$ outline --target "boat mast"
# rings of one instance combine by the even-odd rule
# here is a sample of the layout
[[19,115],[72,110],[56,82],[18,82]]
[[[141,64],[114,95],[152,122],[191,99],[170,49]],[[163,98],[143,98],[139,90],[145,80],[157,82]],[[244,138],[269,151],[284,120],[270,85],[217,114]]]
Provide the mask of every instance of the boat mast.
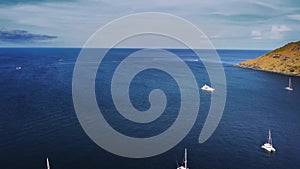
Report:
[[272,144],[271,131],[269,129],[269,136],[268,140],[269,144],[273,145]]
[[47,159],[46,161],[47,165],[47,169],[50,169],[50,166],[48,158]]
[[185,169],[187,169],[187,149],[185,147],[185,157],[184,161]]
[[289,87],[292,88],[291,79],[290,77],[289,80]]

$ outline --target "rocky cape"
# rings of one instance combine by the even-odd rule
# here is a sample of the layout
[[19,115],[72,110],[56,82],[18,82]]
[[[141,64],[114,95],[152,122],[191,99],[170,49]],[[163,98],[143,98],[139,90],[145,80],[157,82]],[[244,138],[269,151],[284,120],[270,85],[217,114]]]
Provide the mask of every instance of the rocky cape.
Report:
[[289,43],[284,46],[274,50],[257,58],[241,62],[235,65],[242,68],[246,68],[271,72],[283,74],[287,75],[300,76],[300,41],[296,42],[293,42]]

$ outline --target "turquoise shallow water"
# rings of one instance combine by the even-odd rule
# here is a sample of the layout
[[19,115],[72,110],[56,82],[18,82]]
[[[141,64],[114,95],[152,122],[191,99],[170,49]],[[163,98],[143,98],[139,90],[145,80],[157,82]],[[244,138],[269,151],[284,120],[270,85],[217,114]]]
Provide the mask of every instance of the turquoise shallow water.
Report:
[[[9,49],[1,48],[0,53],[0,100],[0,167],[6,169],[29,168],[46,168],[45,163],[46,156],[50,158],[51,168],[58,169],[85,169],[108,168],[112,169],[125,168],[131,169],[138,168],[176,168],[176,161],[181,162],[183,155],[184,147],[188,148],[188,160],[190,169],[226,169],[230,168],[237,169],[241,168],[245,169],[265,169],[269,168],[276,169],[300,169],[300,163],[298,156],[300,149],[297,145],[300,139],[300,77],[292,77],[294,92],[289,92],[282,89],[288,82],[288,77],[283,75],[238,68],[231,65],[241,61],[256,57],[269,51],[241,50],[217,50],[224,66],[227,82],[227,96],[225,109],[220,124],[210,139],[202,144],[198,144],[198,138],[209,109],[210,99],[210,94],[200,91],[200,108],[196,122],[188,135],[174,148],[164,153],[154,157],[139,159],[124,158],[110,153],[97,146],[85,133],[79,123],[74,110],[72,98],[72,77],[74,65],[80,49],[38,49],[34,48],[20,49]],[[148,124],[138,124],[126,121],[117,112],[110,97],[110,80],[116,66],[128,55],[138,49],[115,49],[109,53],[98,72],[96,80],[96,93],[99,106],[103,111],[107,121],[118,131],[133,137],[147,137],[157,135],[170,127],[176,118],[176,111],[180,106],[180,93],[174,79],[164,72],[152,69],[139,74],[133,81],[130,92],[132,104],[141,110],[147,110],[150,105],[148,101],[148,93],[156,87],[165,91],[168,101],[166,112],[158,120]],[[209,81],[205,67],[195,58],[194,54],[187,50],[169,50],[184,60],[196,76],[198,87]],[[272,130],[274,146],[278,149],[276,153],[270,155],[259,147],[267,140],[268,128]],[[22,70],[16,70],[16,66],[21,66]]]

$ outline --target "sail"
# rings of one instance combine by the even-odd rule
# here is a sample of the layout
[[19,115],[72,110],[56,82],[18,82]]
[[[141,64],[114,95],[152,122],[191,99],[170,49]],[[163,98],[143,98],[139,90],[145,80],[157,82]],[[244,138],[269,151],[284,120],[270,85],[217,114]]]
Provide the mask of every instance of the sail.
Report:
[[46,162],[47,164],[47,169],[50,169],[49,159],[47,158]]
[[287,87],[285,87],[286,90],[293,91],[291,79],[291,77],[289,77],[289,83]]
[[188,169],[187,164],[188,166],[187,162],[188,164],[187,159],[187,150],[185,147],[185,152],[183,161],[183,165],[182,166],[178,166],[177,169]]
[[185,165],[185,169],[187,169],[187,149],[185,147],[185,160],[184,161]]
[[272,145],[272,141],[271,132],[269,129],[269,132],[268,143]]

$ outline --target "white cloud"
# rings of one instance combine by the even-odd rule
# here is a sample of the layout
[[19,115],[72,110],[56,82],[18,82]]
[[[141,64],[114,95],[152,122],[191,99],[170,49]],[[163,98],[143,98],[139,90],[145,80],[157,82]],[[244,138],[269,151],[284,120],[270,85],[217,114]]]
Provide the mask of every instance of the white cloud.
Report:
[[291,31],[293,30],[289,27],[285,25],[272,25],[270,29],[270,27],[268,28],[255,29],[251,31],[252,40],[253,39],[283,39],[285,37],[286,33]]
[[300,21],[300,15],[298,14],[294,14],[296,15],[288,15],[288,19],[289,17],[290,19]]
[[221,38],[221,36],[217,34],[216,35],[212,35],[211,37],[212,39],[216,39]]
[[284,33],[292,30],[292,29],[285,25],[273,25],[271,29],[269,38],[272,39],[282,39],[284,37]]
[[278,33],[282,32],[291,31],[291,29],[285,25],[273,25],[271,31],[273,33]]
[[259,30],[252,30],[251,33],[252,38],[255,39],[262,39],[262,32]]

